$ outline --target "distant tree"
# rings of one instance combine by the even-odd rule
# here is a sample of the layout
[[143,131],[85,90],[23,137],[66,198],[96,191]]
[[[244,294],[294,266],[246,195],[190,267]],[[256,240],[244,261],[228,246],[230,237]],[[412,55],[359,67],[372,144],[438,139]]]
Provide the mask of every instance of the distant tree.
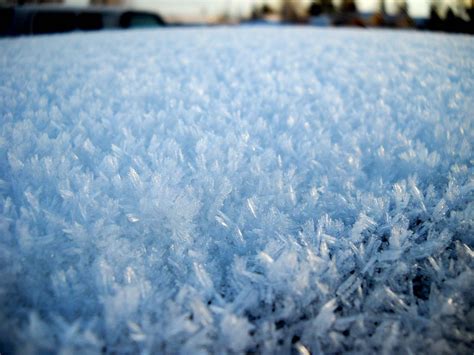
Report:
[[256,20],[262,19],[269,15],[270,15],[274,13],[274,11],[270,5],[266,4],[265,4],[261,6],[255,5],[252,8],[251,15],[251,19]]
[[334,23],[337,26],[350,26],[365,27],[365,23],[359,16],[356,4],[354,0],[343,0],[340,9],[340,14],[335,18]]
[[471,0],[471,5],[466,10],[466,12],[469,18],[469,22],[467,26],[468,29],[468,33],[473,34],[474,34],[474,0]]
[[334,9],[333,0],[313,0],[311,4],[309,5],[308,9],[308,13],[312,16],[319,16],[314,14],[318,13],[321,14],[323,13],[326,14],[330,14],[334,13]]
[[386,11],[386,7],[385,0],[379,0],[378,11],[379,12],[383,15],[385,16],[387,12]]
[[427,24],[428,29],[435,31],[441,30],[443,24],[441,19],[439,15],[439,2],[434,0],[432,0],[430,7],[430,16],[428,22],[428,26]]
[[374,13],[370,20],[370,25],[373,26],[378,27],[382,27],[387,25],[387,23],[386,19],[387,15],[385,3],[385,0],[379,0],[378,5],[378,9]]
[[320,1],[322,8],[323,12],[326,13],[331,14],[335,11],[334,7],[333,0],[322,0]]
[[398,4],[397,15],[395,21],[395,26],[399,28],[410,28],[414,27],[414,22],[410,16],[409,13],[408,4],[406,0],[400,0]]
[[314,17],[319,16],[323,13],[323,9],[321,4],[319,2],[313,1],[310,5],[308,9],[308,15]]
[[356,13],[358,12],[356,4],[354,0],[343,0],[341,6],[341,12],[346,13]]
[[444,21],[444,30],[449,31],[447,32],[452,32],[456,31],[456,30],[458,19],[453,10],[450,6],[447,12]]
[[299,0],[282,0],[281,12],[281,16],[284,22],[297,22],[301,21],[301,17],[300,12],[301,8],[301,4]]
[[269,5],[268,4],[264,4],[261,9],[261,12],[263,16],[269,15],[274,13],[274,12],[273,8]]

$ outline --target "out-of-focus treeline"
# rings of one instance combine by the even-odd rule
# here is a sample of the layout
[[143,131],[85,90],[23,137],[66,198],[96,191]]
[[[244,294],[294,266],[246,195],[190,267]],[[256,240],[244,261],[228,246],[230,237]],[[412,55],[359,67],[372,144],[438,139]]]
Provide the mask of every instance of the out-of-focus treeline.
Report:
[[[168,25],[212,24],[294,24],[320,26],[351,26],[375,28],[392,28],[415,29],[474,34],[474,0],[452,0],[448,6],[445,0],[431,0],[430,14],[428,18],[411,18],[407,0],[378,0],[378,5],[376,10],[370,13],[359,11],[356,0],[313,0],[308,5],[308,1],[298,0],[286,0],[262,2],[256,2],[250,13],[237,15],[229,10],[224,12],[217,16],[206,16],[201,13],[191,17],[192,21],[186,21],[181,16],[168,17],[161,12],[160,1],[152,0],[154,5],[148,10],[162,16]],[[47,4],[67,5],[68,0],[0,0],[0,5],[7,5],[18,6],[32,4],[38,5]],[[104,8],[111,6],[124,9],[134,4],[134,0],[87,0],[88,7],[102,6]],[[395,11],[387,11],[387,1],[394,1],[396,5]],[[190,0],[183,0],[183,7],[190,4]],[[170,0],[179,3],[181,0]],[[232,0],[227,0],[230,5]]]
[[308,24],[318,26],[342,26],[375,27],[414,29],[474,34],[474,0],[468,5],[463,1],[458,1],[455,7],[446,7],[438,0],[431,0],[430,13],[428,19],[412,18],[409,14],[409,8],[406,0],[398,0],[395,13],[387,12],[386,0],[379,0],[377,11],[370,13],[359,12],[355,0],[344,0],[337,6],[333,0],[315,0],[308,6],[303,6],[299,1],[291,0],[283,0],[280,8],[276,9],[267,4],[253,7],[250,21],[293,23]]

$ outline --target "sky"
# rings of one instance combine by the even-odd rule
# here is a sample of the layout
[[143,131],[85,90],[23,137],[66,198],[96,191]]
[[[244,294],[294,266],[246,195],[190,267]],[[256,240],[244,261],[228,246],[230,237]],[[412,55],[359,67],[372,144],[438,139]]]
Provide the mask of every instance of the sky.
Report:
[[[252,6],[267,3],[275,7],[281,3],[281,0],[124,0],[127,5],[160,12],[163,16],[185,16],[199,18],[217,16],[230,11],[234,16],[241,15],[247,15],[250,13]],[[428,17],[431,0],[407,0],[409,7],[409,12],[412,17]],[[360,12],[372,12],[377,9],[379,0],[356,0]],[[397,0],[385,0],[388,12],[396,10]],[[90,0],[67,0],[68,3],[78,5],[88,3]],[[454,4],[459,0],[441,0],[447,4],[451,3]],[[299,0],[304,5],[308,5],[312,0]]]

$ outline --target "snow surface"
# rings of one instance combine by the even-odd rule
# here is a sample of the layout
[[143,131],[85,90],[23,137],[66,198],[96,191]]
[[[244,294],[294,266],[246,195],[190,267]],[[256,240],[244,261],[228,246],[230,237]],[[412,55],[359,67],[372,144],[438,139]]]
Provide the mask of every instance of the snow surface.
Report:
[[464,36],[401,32],[276,28],[178,29],[62,35],[0,40],[0,353],[36,353],[239,353],[243,352],[276,353],[471,353],[474,339],[474,193],[472,145],[474,141],[474,39]]

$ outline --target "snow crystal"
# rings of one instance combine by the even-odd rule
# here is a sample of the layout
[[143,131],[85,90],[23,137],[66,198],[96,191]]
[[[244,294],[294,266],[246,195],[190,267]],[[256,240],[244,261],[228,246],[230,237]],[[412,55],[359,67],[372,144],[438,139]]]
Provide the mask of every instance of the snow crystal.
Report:
[[334,30],[297,27],[170,29],[43,36],[0,40],[0,353],[302,353],[470,353],[474,339],[474,200],[473,157],[474,127],[474,40],[466,36],[409,32]]

